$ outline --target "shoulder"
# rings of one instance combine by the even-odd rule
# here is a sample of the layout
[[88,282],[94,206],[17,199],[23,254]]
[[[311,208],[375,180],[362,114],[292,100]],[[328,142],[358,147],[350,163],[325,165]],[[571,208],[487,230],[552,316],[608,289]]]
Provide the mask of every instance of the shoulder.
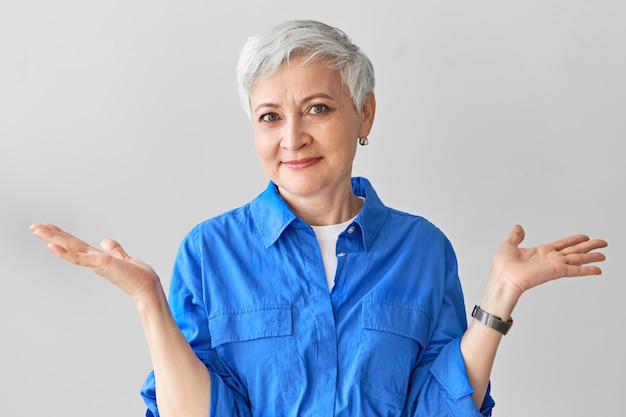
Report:
[[403,230],[408,231],[406,230],[434,239],[447,240],[445,233],[436,225],[428,219],[422,216],[392,208],[388,208],[388,222],[390,227],[402,227]]
[[249,226],[252,222],[252,218],[250,210],[250,202],[244,205],[222,213],[202,221],[194,225],[184,238],[195,240],[200,239],[204,239],[209,236],[217,236],[221,235],[226,236],[231,235],[235,232],[245,232],[249,230]]
[[382,234],[384,242],[394,242],[411,245],[416,244],[425,244],[442,247],[449,245],[448,239],[441,229],[425,217],[387,206],[381,201],[369,180],[362,177],[354,177],[353,182],[353,190],[357,195],[365,197],[365,203],[360,219],[365,230],[372,236]]

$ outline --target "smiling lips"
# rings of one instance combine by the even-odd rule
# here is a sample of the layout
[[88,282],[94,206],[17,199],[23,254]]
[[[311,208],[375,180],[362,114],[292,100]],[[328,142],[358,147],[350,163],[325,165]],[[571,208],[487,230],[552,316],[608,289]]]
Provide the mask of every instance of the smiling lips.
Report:
[[311,157],[307,158],[303,158],[295,160],[283,161],[283,165],[289,168],[294,169],[302,169],[307,168],[315,164],[323,158],[320,157]]

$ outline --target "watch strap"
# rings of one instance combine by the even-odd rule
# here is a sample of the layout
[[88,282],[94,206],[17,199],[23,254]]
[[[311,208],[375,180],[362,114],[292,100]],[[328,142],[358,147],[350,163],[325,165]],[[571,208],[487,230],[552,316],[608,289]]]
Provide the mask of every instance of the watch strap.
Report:
[[504,321],[499,317],[484,311],[477,305],[475,305],[471,316],[483,324],[500,332],[505,336],[513,324],[513,319],[510,317],[508,321]]

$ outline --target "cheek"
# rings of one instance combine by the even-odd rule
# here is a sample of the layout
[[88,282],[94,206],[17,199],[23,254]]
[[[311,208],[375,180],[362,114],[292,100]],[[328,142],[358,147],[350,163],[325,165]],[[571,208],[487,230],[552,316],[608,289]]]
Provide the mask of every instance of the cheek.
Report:
[[257,158],[258,158],[260,162],[264,165],[268,163],[271,159],[270,153],[262,146],[261,146],[257,144],[256,149]]
[[357,143],[357,138],[352,136],[350,131],[344,131],[341,136],[337,136],[332,139],[335,139],[326,145],[331,151],[337,155],[337,157],[343,160],[350,159],[350,160],[354,158],[356,153]]
[[276,159],[276,149],[269,140],[265,140],[262,136],[255,135],[254,142],[257,157],[263,169],[268,173],[274,170],[273,166]]
[[267,139],[269,139],[263,132],[255,129],[253,133],[254,135],[254,143],[256,152],[260,159],[264,158],[261,156],[268,154],[270,146],[269,145],[271,142]]
[[343,145],[343,155],[346,164],[351,166],[356,156],[357,150],[357,137],[353,138],[349,137]]

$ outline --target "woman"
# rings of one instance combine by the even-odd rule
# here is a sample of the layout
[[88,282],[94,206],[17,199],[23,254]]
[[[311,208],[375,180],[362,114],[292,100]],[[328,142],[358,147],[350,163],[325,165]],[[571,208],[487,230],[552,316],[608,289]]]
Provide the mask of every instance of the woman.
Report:
[[257,154],[271,181],[267,189],[252,202],[195,226],[183,241],[175,263],[168,304],[157,274],[147,265],[129,256],[115,240],[103,240],[101,252],[53,225],[32,225],[34,234],[49,242],[49,249],[67,261],[88,267],[126,291],[137,305],[155,369],[141,391],[149,409],[147,415],[175,416],[240,415],[283,416],[334,415],[489,416],[494,403],[489,394],[489,377],[500,339],[512,324],[512,311],[524,290],[561,277],[601,274],[599,267],[587,264],[604,260],[603,254],[593,251],[607,244],[579,234],[527,250],[519,247],[525,232],[516,225],[494,256],[484,294],[468,328],[453,248],[440,230],[422,218],[385,207],[367,179],[350,177],[357,144],[366,145],[376,110],[373,69],[368,58],[341,31],[315,21],[289,21],[249,40],[242,50],[238,70],[241,100],[251,119]]

